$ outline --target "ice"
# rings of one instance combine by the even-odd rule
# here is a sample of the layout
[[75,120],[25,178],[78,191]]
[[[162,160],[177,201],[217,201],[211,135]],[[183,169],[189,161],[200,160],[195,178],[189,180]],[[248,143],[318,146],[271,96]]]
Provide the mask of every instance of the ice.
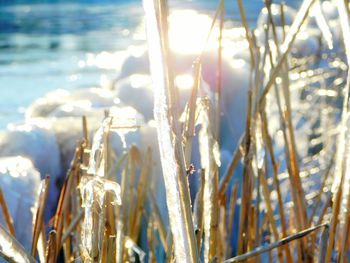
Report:
[[149,55],[152,59],[150,61],[150,66],[154,89],[154,115],[157,126],[158,141],[166,190],[166,199],[169,213],[170,227],[173,235],[175,255],[178,262],[192,262],[193,255],[188,250],[189,245],[185,225],[185,216],[180,202],[181,198],[179,186],[178,169],[176,162],[172,131],[168,118],[168,110],[164,66],[163,57],[161,53],[161,43],[157,25],[157,21],[154,3],[152,0],[143,0],[146,17],[146,28],[147,34]]
[[[138,114],[136,110],[131,107],[125,107],[123,108],[111,108],[110,113],[109,111],[110,116],[104,119],[101,126],[97,130],[94,136],[91,151],[89,163],[88,173],[102,177],[104,177],[104,158],[107,157],[103,155],[105,147],[106,140],[109,140],[110,134],[117,133],[122,143],[122,149],[116,149],[119,153],[127,149],[131,144],[127,138],[131,135],[131,143],[137,143],[138,137],[138,132],[136,132],[137,128],[143,124],[143,117]],[[116,144],[111,144],[112,148]]]
[[105,196],[108,191],[114,194],[114,201],[110,204],[115,205],[121,205],[120,186],[115,182],[96,176],[82,176],[79,186],[82,199],[82,206],[84,209],[84,219],[82,225],[81,237],[84,261],[89,262],[93,262],[98,259],[94,258],[101,252],[103,233],[101,227],[104,223],[104,218]]
[[212,242],[218,242],[217,237],[216,229],[212,227],[218,224],[218,215],[217,206],[213,205],[218,197],[217,189],[218,185],[218,168],[220,165],[220,155],[218,151],[218,147],[217,142],[214,137],[214,131],[213,122],[214,124],[211,108],[210,101],[204,98],[201,102],[199,109],[200,113],[199,122],[201,125],[199,136],[201,163],[201,168],[205,170],[205,174],[204,193],[203,197],[204,201],[204,262],[210,262],[212,259],[212,255],[217,254],[216,247],[212,248]]
[[329,26],[324,15],[323,10],[321,6],[320,0],[317,0],[311,10],[310,17],[315,19],[316,21],[317,26],[321,31],[324,39],[327,44],[329,49],[333,49],[333,45],[332,34],[330,30]]
[[[38,193],[40,189],[40,173],[35,168],[32,162],[27,158],[20,156],[14,157],[0,157],[0,186],[3,192],[5,200],[9,209],[9,211],[13,219],[17,239],[29,252],[31,248],[32,230],[32,222],[33,218],[32,209],[37,200]],[[4,225],[3,216],[1,216],[0,224]]]
[[105,146],[104,144],[106,133],[109,133],[110,128],[112,120],[112,117],[107,117],[109,118],[105,118],[105,119],[100,127],[95,133],[92,144],[91,149],[89,164],[87,172],[88,174],[95,175],[100,177],[104,177],[105,173],[104,168],[104,158],[106,158],[107,157],[103,155]]

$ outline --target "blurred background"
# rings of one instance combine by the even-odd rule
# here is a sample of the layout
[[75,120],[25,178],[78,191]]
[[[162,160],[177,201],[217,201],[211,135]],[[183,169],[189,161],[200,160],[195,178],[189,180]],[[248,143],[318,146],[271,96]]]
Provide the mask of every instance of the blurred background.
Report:
[[[5,128],[8,123],[23,119],[24,109],[35,100],[50,91],[58,88],[73,89],[103,85],[117,77],[124,59],[131,53],[137,53],[140,45],[145,45],[142,2],[132,0],[118,1],[96,0],[58,1],[0,0],[0,128]],[[208,18],[212,17],[218,5],[218,1],[206,0],[196,0],[190,1],[170,0],[171,10],[180,10],[193,9],[200,13],[208,15]],[[249,22],[253,27],[263,4],[262,0],[245,1],[245,7]],[[240,21],[236,1],[229,1],[226,6],[227,12],[226,16]],[[288,0],[287,5],[298,6],[299,0],[294,1]],[[206,33],[208,28],[202,28]]]

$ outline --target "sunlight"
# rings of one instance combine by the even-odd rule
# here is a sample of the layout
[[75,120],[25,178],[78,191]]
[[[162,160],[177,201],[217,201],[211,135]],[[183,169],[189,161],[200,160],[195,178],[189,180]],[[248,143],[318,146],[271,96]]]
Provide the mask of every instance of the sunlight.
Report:
[[175,81],[176,86],[180,89],[191,89],[193,86],[194,81],[192,76],[188,74],[181,74],[176,76]]
[[[188,55],[193,54],[197,55],[201,53],[202,50],[217,49],[218,45],[219,30],[217,22],[213,29],[207,43],[206,43],[213,19],[213,18],[205,14],[201,14],[193,10],[176,10],[171,13],[169,17],[169,37],[170,47],[175,53]],[[243,49],[247,49],[248,45],[247,41],[245,39],[245,33],[244,28],[240,27],[227,29],[224,25],[222,33],[223,37],[222,42],[222,46],[224,50],[230,50],[224,52],[237,53]]]
[[169,30],[169,39],[171,49],[175,52],[183,54],[199,54],[202,48],[205,43],[209,30],[211,26],[212,20],[209,16],[202,14],[197,13],[196,11],[190,10],[175,11],[169,15],[169,20],[170,25]]

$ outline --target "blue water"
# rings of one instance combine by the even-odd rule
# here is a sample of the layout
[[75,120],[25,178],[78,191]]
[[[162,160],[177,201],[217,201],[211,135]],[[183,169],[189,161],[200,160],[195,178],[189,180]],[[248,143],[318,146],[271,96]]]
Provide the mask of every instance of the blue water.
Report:
[[[22,119],[24,110],[33,101],[51,90],[62,88],[72,89],[97,85],[101,82],[101,78],[112,78],[118,76],[115,69],[105,69],[95,65],[87,63],[89,57],[93,57],[104,51],[111,52],[125,49],[129,46],[142,44],[145,40],[139,40],[134,36],[140,28],[143,14],[141,1],[108,1],[104,0],[88,1],[9,1],[0,0],[0,128],[4,128],[8,123]],[[183,1],[170,1],[170,8],[175,9],[192,9],[212,15],[217,7],[218,1],[207,0]],[[263,6],[263,2],[259,0],[249,0],[245,4],[248,19],[253,27],[258,14]],[[226,8],[228,17],[239,20],[239,14],[235,1],[228,1]],[[297,5],[301,1],[287,1],[288,4]]]

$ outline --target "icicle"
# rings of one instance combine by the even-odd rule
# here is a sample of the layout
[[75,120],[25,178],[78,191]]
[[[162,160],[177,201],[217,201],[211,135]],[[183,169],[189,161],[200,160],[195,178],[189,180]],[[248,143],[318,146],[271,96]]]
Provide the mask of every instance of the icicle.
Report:
[[110,192],[114,193],[114,201],[111,205],[121,205],[120,186],[115,182],[97,177],[83,176],[79,185],[82,199],[82,206],[84,209],[85,214],[82,226],[82,248],[85,261],[92,262],[101,250],[101,235],[103,234],[100,230],[101,225],[104,221],[104,217],[101,211],[104,207],[105,203],[105,198],[106,192]]
[[105,118],[102,124],[98,130],[96,132],[94,136],[92,145],[91,149],[91,153],[87,173],[92,175],[96,175],[102,177],[104,177],[104,158],[102,158],[102,157],[104,146],[103,142],[105,133],[107,132],[110,126],[112,121],[112,117],[109,117]]
[[109,132],[113,132],[117,133],[120,137],[124,150],[127,148],[126,138],[125,138],[128,133],[136,130],[143,122],[143,118],[134,108],[130,107],[111,107],[109,114],[110,116],[105,118],[102,123],[102,124],[96,132],[94,136],[91,151],[87,173],[93,175],[104,177],[104,162],[105,158],[103,158],[104,147],[105,137]]
[[120,137],[122,141],[124,149],[128,148],[127,147],[126,140],[126,136],[129,132],[133,132],[134,131],[144,122],[143,118],[134,108],[130,107],[124,107],[120,108],[112,107],[109,115],[113,117],[112,123],[110,127],[110,131],[116,132]]
[[316,21],[317,24],[322,33],[322,34],[325,39],[329,49],[333,49],[333,39],[332,34],[324,16],[321,6],[321,4],[319,0],[317,0],[311,10],[311,15],[315,17]]

